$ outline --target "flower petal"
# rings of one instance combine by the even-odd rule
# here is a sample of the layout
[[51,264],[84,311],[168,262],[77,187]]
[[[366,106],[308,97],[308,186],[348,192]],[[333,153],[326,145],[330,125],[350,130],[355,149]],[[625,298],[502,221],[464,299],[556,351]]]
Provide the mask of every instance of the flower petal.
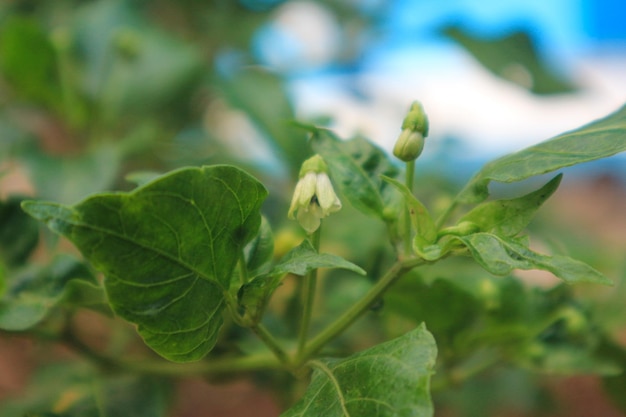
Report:
[[321,221],[321,212],[318,205],[312,205],[311,209],[307,208],[303,208],[299,209],[297,215],[297,219],[299,223],[305,230],[308,234],[312,234],[314,232],[320,227]]
[[316,195],[320,206],[324,217],[339,210],[342,206],[339,199],[334,191],[331,181],[326,173],[317,173],[316,191]]
[[[313,172],[307,172],[299,181],[296,187],[296,191],[298,191],[298,186],[300,186],[298,197],[298,205],[302,207],[308,206],[311,200],[315,195],[316,191],[317,175]],[[294,199],[296,194],[294,193]]]

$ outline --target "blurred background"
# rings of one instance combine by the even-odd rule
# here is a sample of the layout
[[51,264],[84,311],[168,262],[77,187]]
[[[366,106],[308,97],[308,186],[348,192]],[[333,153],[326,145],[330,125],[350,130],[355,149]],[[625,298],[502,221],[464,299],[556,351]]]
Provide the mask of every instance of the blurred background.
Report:
[[[342,138],[364,136],[390,152],[412,100],[421,100],[430,119],[430,136],[418,164],[419,186],[426,198],[436,189],[452,192],[486,161],[578,127],[619,109],[626,101],[626,3],[621,0],[444,0],[342,0],[302,1],[261,0],[0,0],[0,201],[14,210],[25,196],[73,204],[89,194],[106,190],[128,190],[158,173],[189,165],[234,163],[252,172],[271,190],[266,214],[273,226],[284,226],[287,203],[301,163],[310,154],[305,132],[291,122],[296,121],[330,127]],[[626,157],[620,155],[573,169],[566,172],[564,184],[533,227],[545,235],[559,236],[568,252],[593,265],[619,283],[611,292],[589,292],[604,330],[626,346],[626,318],[623,310],[626,240]],[[438,399],[440,416],[622,416],[604,393],[599,377],[537,379],[507,369]],[[276,405],[250,385],[208,390],[198,381],[185,381],[179,391],[185,398],[176,415],[197,415],[199,408],[212,415],[277,415]],[[22,339],[0,338],[0,402],[22,392],[46,353]],[[367,247],[380,243],[378,236],[347,237],[344,255],[358,263],[368,257]],[[626,379],[613,381],[614,400],[626,391]],[[0,234],[1,248],[15,246],[16,234]],[[557,404],[541,415],[537,410],[546,404],[546,389]],[[1,265],[8,276],[23,266],[20,262]],[[246,401],[216,403],[233,394]],[[493,399],[489,406],[476,403],[476,396]],[[336,234],[346,237],[345,227],[338,225]]]
[[[232,1],[55,1],[4,1],[0,4],[1,40],[0,129],[3,155],[19,153],[24,143],[39,135],[40,144],[84,149],[95,144],[116,143],[109,151],[110,167],[149,148],[153,164],[173,166],[212,159],[224,147],[255,166],[270,166],[279,173],[293,172],[305,153],[290,154],[298,141],[285,124],[293,119],[327,125],[343,137],[361,134],[390,151],[408,106],[415,99],[422,101],[431,120],[430,142],[425,157],[461,158],[468,172],[454,172],[457,178],[469,175],[478,162],[536,143],[605,115],[619,108],[626,99],[626,5],[618,0],[510,0],[498,3],[465,0],[449,1]],[[294,161],[286,167],[280,156],[288,155]],[[101,188],[111,173],[101,172]],[[82,188],[73,197],[84,195]]]

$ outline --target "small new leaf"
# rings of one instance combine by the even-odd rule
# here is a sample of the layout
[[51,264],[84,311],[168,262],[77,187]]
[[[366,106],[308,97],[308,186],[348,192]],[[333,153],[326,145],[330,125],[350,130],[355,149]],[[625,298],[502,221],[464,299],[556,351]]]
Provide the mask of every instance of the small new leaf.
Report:
[[313,247],[309,240],[304,240],[300,245],[288,252],[272,270],[269,275],[279,275],[288,273],[303,276],[313,269],[326,268],[337,268],[350,270],[361,275],[366,275],[366,272],[360,267],[336,255],[323,253],[318,253]]
[[281,417],[353,417],[366,416],[389,417],[429,417],[433,415],[433,408],[430,396],[430,380],[436,360],[436,347],[434,339],[423,324],[414,330],[398,338],[371,348],[343,359],[322,359],[309,362],[314,371],[311,382],[303,398],[294,406],[285,412]]
[[426,207],[422,204],[404,184],[392,178],[382,176],[383,180],[391,185],[399,191],[403,196],[408,206],[412,225],[416,233],[413,244],[414,250],[423,258],[429,260],[434,260],[438,258],[443,254],[442,250],[439,246],[434,244],[437,238],[437,230],[434,222]]

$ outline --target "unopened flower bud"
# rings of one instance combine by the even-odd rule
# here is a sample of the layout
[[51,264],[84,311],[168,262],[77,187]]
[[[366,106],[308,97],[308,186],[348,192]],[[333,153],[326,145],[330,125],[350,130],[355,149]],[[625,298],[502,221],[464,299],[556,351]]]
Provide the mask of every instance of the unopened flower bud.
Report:
[[428,135],[429,125],[428,119],[421,104],[418,101],[414,101],[402,123],[402,131],[393,149],[393,154],[401,160],[405,162],[409,162],[415,160],[422,152],[424,145],[424,138]]
[[414,101],[411,106],[407,115],[403,121],[402,125],[402,129],[408,129],[412,131],[421,133],[424,137],[428,136],[429,124],[427,116],[420,102]]
[[424,146],[424,138],[421,133],[412,131],[408,129],[404,129],[397,140],[393,150],[394,156],[405,162],[414,161],[421,153]]

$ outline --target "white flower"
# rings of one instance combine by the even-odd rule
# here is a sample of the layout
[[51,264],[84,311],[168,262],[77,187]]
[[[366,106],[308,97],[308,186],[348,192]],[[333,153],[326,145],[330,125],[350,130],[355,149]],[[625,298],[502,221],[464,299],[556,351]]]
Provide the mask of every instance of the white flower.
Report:
[[319,228],[322,218],[341,209],[341,203],[336,194],[326,172],[319,172],[309,171],[304,174],[297,183],[288,213],[289,218],[297,218],[297,220],[307,233],[311,234]]

